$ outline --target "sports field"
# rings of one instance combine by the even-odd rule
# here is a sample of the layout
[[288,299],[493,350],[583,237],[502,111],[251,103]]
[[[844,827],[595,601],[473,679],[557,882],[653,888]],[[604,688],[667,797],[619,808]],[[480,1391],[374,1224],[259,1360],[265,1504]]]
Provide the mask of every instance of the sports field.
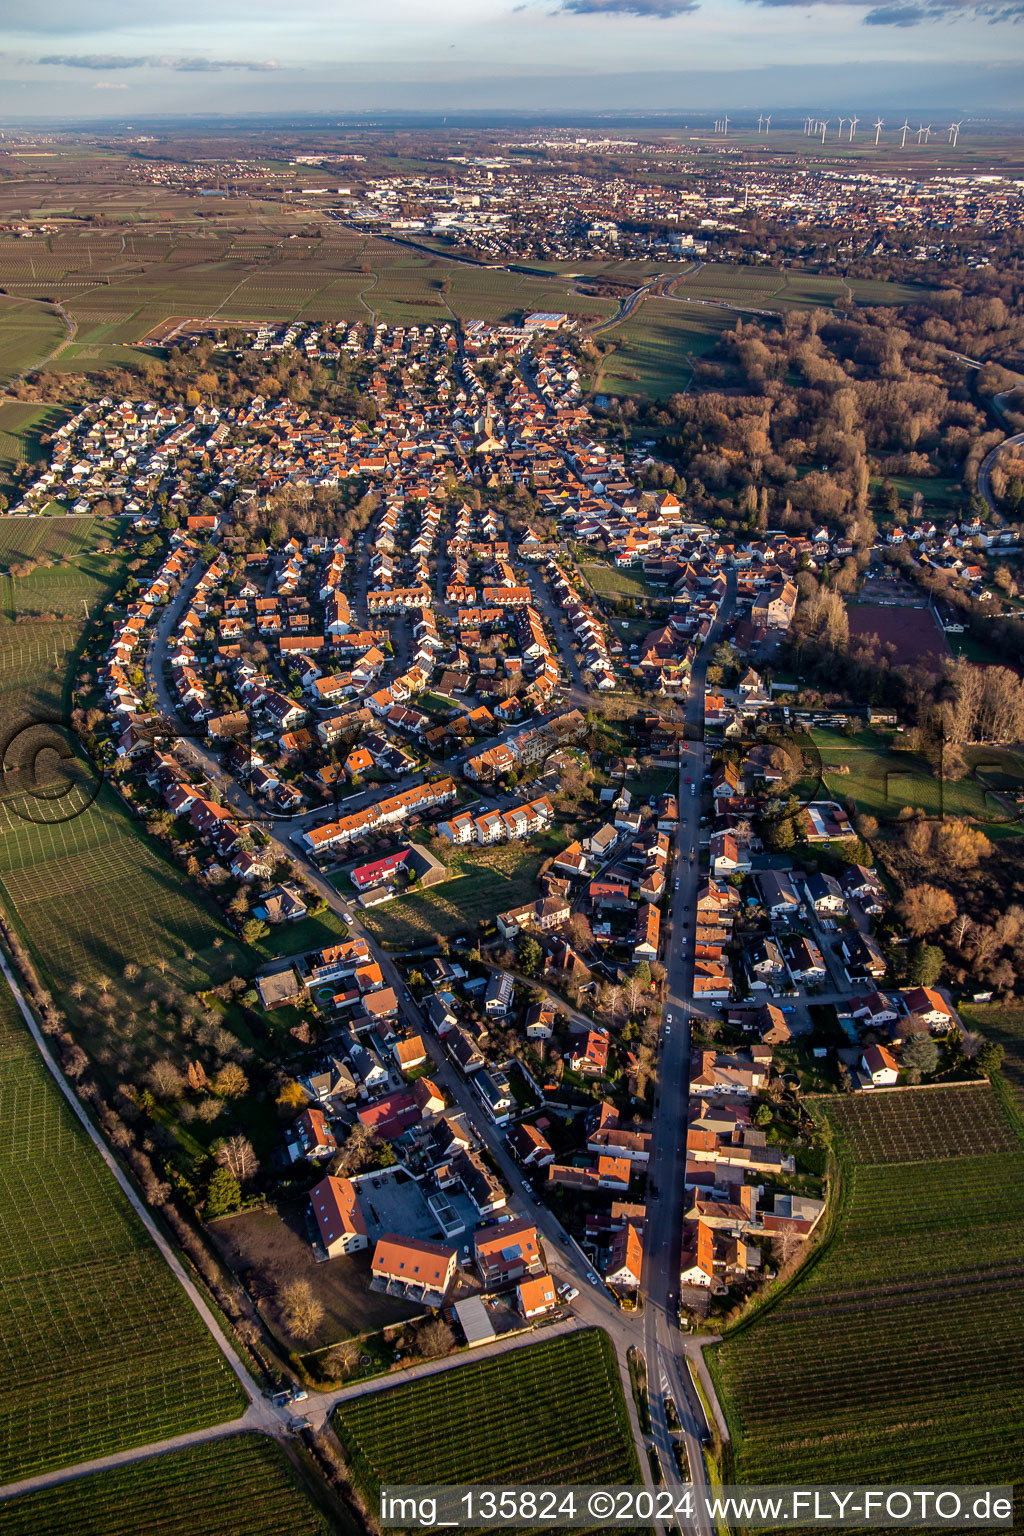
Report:
[[241,1435],[80,1479],[18,1498],[0,1506],[0,1527],[6,1536],[37,1536],[60,1529],[74,1531],[76,1536],[166,1536],[186,1532],[201,1536],[348,1536],[357,1529],[340,1508],[331,1510],[330,1518],[313,1503],[284,1450],[265,1437]]
[[843,800],[853,798],[859,811],[868,813],[883,823],[895,822],[904,806],[932,815],[961,816],[977,823],[989,836],[1016,835],[1021,828],[1002,803],[994,799],[988,789],[1005,790],[1024,785],[1024,753],[1009,747],[968,747],[963,755],[974,771],[961,780],[943,780],[923,755],[897,750],[899,739],[866,729],[851,739],[836,731],[814,728],[810,734],[821,756],[823,782],[833,797]]
[[904,665],[921,666],[937,672],[951,653],[948,639],[930,608],[848,602],[847,608],[851,636],[877,635],[884,655],[890,646],[894,666]]
[[340,1406],[331,1420],[346,1452],[356,1483],[366,1498],[375,1502],[381,1484],[522,1483],[633,1483],[639,1481],[639,1470],[614,1353],[608,1336],[598,1330],[588,1330],[366,1397]]
[[245,1407],[236,1379],[60,1093],[22,1022],[6,984],[0,980],[0,1368],[9,1388],[0,1401],[0,1483],[233,1418]]
[[842,1179],[834,1238],[774,1309],[763,1312],[707,1356],[730,1422],[736,1482],[898,1483],[936,1477],[948,1483],[1009,1483],[1024,1475],[1024,1454],[1016,1427],[1024,1410],[1024,1275],[1011,1243],[1024,1217],[1024,1153],[988,1085],[967,1084],[818,1101],[833,1126]]

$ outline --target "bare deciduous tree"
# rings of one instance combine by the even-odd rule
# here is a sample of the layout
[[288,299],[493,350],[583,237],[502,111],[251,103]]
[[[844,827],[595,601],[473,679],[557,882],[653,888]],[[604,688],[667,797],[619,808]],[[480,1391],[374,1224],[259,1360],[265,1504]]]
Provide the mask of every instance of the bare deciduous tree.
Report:
[[298,1338],[309,1339],[314,1335],[324,1316],[324,1307],[313,1291],[310,1282],[304,1278],[288,1282],[281,1288],[278,1299],[288,1331]]
[[218,1164],[227,1168],[240,1184],[255,1176],[259,1166],[258,1160],[250,1141],[242,1135],[235,1135],[226,1140],[217,1151],[216,1160]]
[[909,934],[916,937],[931,933],[951,922],[956,916],[956,906],[951,894],[940,888],[927,883],[907,888],[899,905],[899,910]]

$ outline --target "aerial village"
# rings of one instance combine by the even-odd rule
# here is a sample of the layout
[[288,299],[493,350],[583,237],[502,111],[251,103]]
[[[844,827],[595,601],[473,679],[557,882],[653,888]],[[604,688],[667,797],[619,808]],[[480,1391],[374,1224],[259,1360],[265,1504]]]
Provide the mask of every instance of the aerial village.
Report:
[[[800,564],[844,553],[837,531],[771,532],[740,546],[690,518],[672,493],[639,489],[645,449],[626,457],[592,435],[564,316],[538,314],[521,327],[353,327],[262,329],[254,342],[358,359],[372,411],[354,421],[256,397],[245,409],[98,401],[55,432],[50,459],[16,511],[58,500],[81,514],[111,507],[131,520],[142,563],[127,601],[110,605],[100,661],[101,743],[113,782],[142,814],[163,819],[183,862],[254,951],[252,987],[265,1014],[301,1012],[308,1049],[294,1073],[300,1090],[274,1159],[282,1178],[307,1178],[308,1245],[322,1264],[363,1262],[369,1288],[431,1309],[452,1306],[468,1343],[563,1314],[579,1293],[554,1275],[559,1242],[584,1254],[588,1281],[632,1308],[643,1280],[645,1204],[666,984],[686,975],[693,1019],[678,1306],[689,1327],[721,1299],[755,1290],[778,1263],[779,1246],[805,1242],[824,1212],[822,1171],[802,1090],[831,1081],[862,1093],[897,1081],[907,1040],[954,1029],[957,1015],[935,987],[894,988],[876,932],[891,899],[874,870],[827,857],[853,833],[846,809],[826,794],[801,801],[794,835],[765,848],[765,818],[782,817],[807,765],[772,742],[816,717],[765,678],[793,622]],[[537,852],[530,889],[509,905],[467,915],[461,935],[392,952],[373,925],[380,915],[468,888],[467,862],[492,848]],[[666,600],[655,628],[619,623],[572,553],[640,573]],[[702,695],[707,772],[684,775],[687,695],[696,658],[714,633],[725,647]],[[334,942],[258,962],[258,941],[327,912],[337,922]],[[286,512],[349,489],[343,534],[293,533]],[[949,526],[920,536],[921,556],[966,537]]]

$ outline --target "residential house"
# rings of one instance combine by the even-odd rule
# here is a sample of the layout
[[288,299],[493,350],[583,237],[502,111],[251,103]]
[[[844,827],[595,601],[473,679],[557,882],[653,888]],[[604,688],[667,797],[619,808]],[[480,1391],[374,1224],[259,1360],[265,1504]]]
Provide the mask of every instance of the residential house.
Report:
[[432,1241],[388,1233],[379,1238],[375,1247],[371,1265],[373,1280],[388,1293],[437,1308],[442,1305],[455,1274],[458,1251]]
[[886,1048],[880,1045],[872,1045],[863,1052],[861,1058],[861,1067],[873,1086],[891,1086],[897,1082],[899,1071],[897,1062]]
[[534,1224],[521,1220],[500,1223],[495,1227],[476,1230],[473,1240],[473,1258],[485,1290],[543,1272],[544,1262],[538,1233]]
[[309,1192],[309,1200],[323,1247],[330,1259],[359,1251],[368,1247],[367,1227],[359,1205],[356,1187],[349,1179],[328,1175]]

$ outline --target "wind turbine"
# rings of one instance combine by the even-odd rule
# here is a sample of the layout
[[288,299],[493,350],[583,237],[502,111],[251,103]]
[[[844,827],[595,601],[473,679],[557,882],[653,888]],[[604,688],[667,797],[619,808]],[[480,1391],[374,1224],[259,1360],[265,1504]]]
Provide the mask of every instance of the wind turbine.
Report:
[[826,137],[826,131],[830,120],[824,120],[820,123],[821,133],[821,141],[824,145]]
[[884,125],[884,120],[878,119],[874,125],[876,132],[875,147],[878,147],[879,143],[881,130]]
[[909,123],[906,118],[904,123],[901,127],[902,137],[901,144],[901,148],[905,148],[906,138],[907,134],[910,130],[909,127]]
[[768,114],[765,121],[765,133],[767,137],[770,126],[772,118],[771,114]]
[[962,119],[961,122],[952,122],[949,126],[949,142],[955,149],[957,146],[959,129],[962,125]]
[[850,121],[849,141],[852,143],[854,138],[855,129],[860,120],[856,115]]
[[922,141],[922,138],[925,132],[924,125],[920,125],[916,131],[917,141],[919,147]]
[[758,120],[758,134],[762,133],[763,118],[763,114],[760,114]]
[[841,116],[838,120],[838,125],[837,138],[842,139],[843,125],[849,120],[846,118]]
[[723,121],[722,127],[723,129],[723,136],[727,137],[728,128],[729,122],[729,118],[727,114]]
[[927,146],[930,139],[930,134],[932,130],[931,125],[927,125],[924,129],[924,141]]

